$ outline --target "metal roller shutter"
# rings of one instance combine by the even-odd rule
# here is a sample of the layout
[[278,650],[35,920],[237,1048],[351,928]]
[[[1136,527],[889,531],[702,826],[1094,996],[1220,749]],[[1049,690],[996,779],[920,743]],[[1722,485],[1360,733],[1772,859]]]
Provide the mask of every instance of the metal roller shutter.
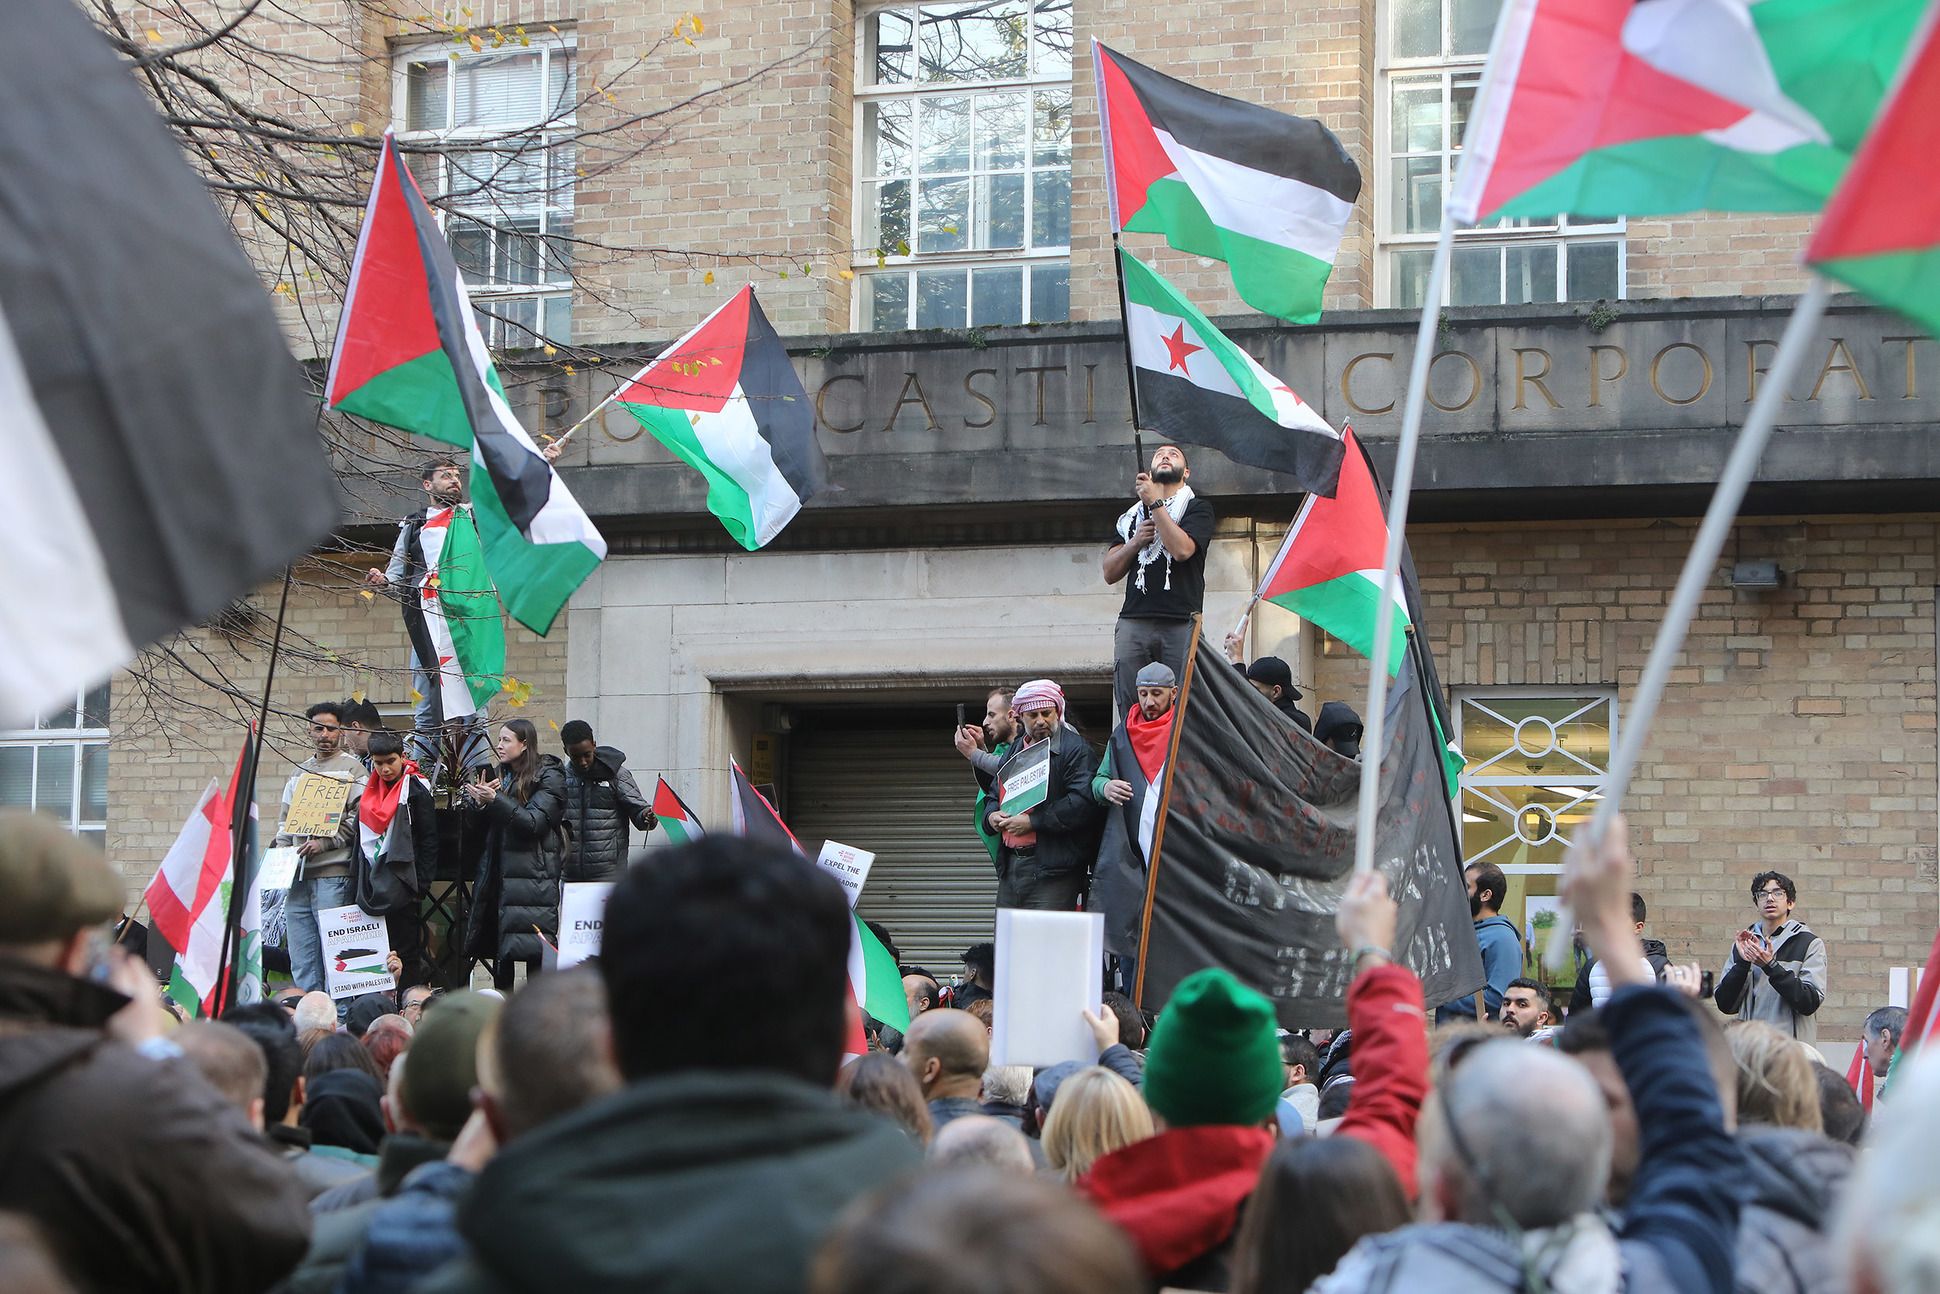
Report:
[[788,822],[805,849],[818,850],[825,839],[833,839],[877,854],[857,909],[865,919],[880,922],[896,940],[904,963],[921,965],[945,979],[960,972],[960,955],[970,944],[993,937],[995,876],[971,821],[976,787],[971,769],[949,744],[947,725],[895,726],[893,716],[883,715],[880,726],[821,726],[811,716],[788,737]]

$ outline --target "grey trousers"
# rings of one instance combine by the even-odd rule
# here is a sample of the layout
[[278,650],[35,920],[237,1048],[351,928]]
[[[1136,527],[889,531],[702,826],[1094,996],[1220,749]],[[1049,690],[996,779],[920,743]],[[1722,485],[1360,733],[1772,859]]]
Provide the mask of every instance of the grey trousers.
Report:
[[1122,721],[1137,704],[1136,675],[1141,666],[1160,660],[1170,667],[1178,679],[1183,680],[1184,661],[1190,645],[1193,622],[1188,620],[1133,619],[1122,617],[1116,622],[1114,642],[1114,698],[1117,720]]

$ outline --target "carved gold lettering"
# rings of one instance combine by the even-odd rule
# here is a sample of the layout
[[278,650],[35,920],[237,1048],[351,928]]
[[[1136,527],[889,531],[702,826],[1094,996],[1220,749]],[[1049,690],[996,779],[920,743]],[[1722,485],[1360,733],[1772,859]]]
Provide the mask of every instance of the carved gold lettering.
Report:
[[1034,426],[1046,426],[1046,375],[1052,373],[1064,373],[1068,371],[1067,366],[1061,364],[1045,366],[1020,366],[1016,369],[1017,375],[1032,374],[1036,376],[1036,397]]
[[974,388],[972,381],[976,376],[983,375],[996,376],[996,370],[992,368],[972,369],[966,376],[963,384],[965,393],[985,406],[989,415],[979,423],[965,419],[965,428],[978,429],[989,427],[995,421],[997,406],[987,395]]
[[1914,348],[1915,343],[1928,340],[1924,335],[1897,335],[1882,337],[1882,343],[1901,343],[1904,347],[1904,369],[1905,377],[1903,394],[1901,398],[1909,400],[1917,398],[1917,381],[1916,360]]
[[[1593,345],[1589,347],[1590,361],[1589,407],[1600,407],[1602,402],[1601,383],[1619,381],[1628,374],[1628,355],[1623,347],[1614,345]],[[1617,370],[1613,373],[1604,373],[1601,358],[1604,353],[1614,354],[1617,358]]]
[[863,379],[859,374],[843,373],[830,376],[818,388],[814,399],[816,417],[819,422],[833,432],[845,434],[862,430],[866,416],[860,414],[854,424],[838,426],[829,421],[825,413],[824,402],[829,389],[837,382],[844,381],[863,383]]
[[1394,352],[1370,352],[1354,355],[1342,369],[1340,384],[1342,398],[1353,412],[1364,415],[1377,415],[1389,413],[1395,408],[1395,401],[1391,399],[1384,405],[1377,407],[1365,406],[1357,400],[1352,390],[1353,375],[1358,366],[1368,360],[1378,360],[1391,364],[1394,357]]
[[[1808,401],[1816,402],[1827,379],[1832,373],[1845,373],[1851,377],[1858,391],[1858,398],[1863,401],[1873,399],[1869,387],[1844,339],[1839,337],[1833,337],[1827,356]],[[1834,363],[1842,357],[1844,362]]]
[[[1462,351],[1447,350],[1439,353],[1432,359],[1429,368],[1429,379],[1427,401],[1437,410],[1446,413],[1462,412],[1475,403],[1482,389],[1482,374],[1479,364],[1471,355]],[[1434,367],[1444,359],[1453,357],[1467,364],[1470,376],[1470,390],[1463,400],[1453,405],[1444,404],[1437,399],[1434,393],[1433,377]]]
[[[1768,372],[1767,367],[1759,362],[1759,347],[1766,347],[1776,351],[1776,342],[1769,339],[1752,339],[1745,342],[1748,375],[1746,403],[1752,403],[1756,398],[1759,379]],[[1790,400],[1789,392],[1783,398]]]
[[1095,362],[1084,364],[1086,376],[1085,413],[1083,424],[1095,424],[1095,372],[1098,366]]
[[630,415],[623,416],[623,426],[628,429],[625,435],[612,432],[609,420],[614,411],[613,406],[607,406],[598,413],[597,420],[601,433],[616,443],[626,443],[638,438],[645,430],[644,425]]
[[920,405],[926,417],[928,431],[940,430],[940,425],[923,390],[917,372],[906,370],[904,383],[897,399],[882,429],[886,432],[892,430],[903,408],[911,404]]
[[[1516,382],[1516,396],[1513,409],[1520,410],[1525,408],[1525,386],[1532,386],[1540,393],[1551,409],[1558,409],[1562,407],[1547,387],[1543,379],[1549,375],[1552,365],[1552,357],[1545,348],[1537,347],[1514,347]],[[1526,356],[1541,355],[1542,368],[1533,373],[1526,372]]]
[[[1654,394],[1666,403],[1678,406],[1688,406],[1702,399],[1708,392],[1714,377],[1712,362],[1702,347],[1691,342],[1672,342],[1660,349],[1653,358],[1649,370],[1650,383]],[[1701,381],[1695,393],[1687,397],[1673,397],[1665,392],[1660,381],[1660,368],[1665,357],[1677,350],[1687,350],[1695,353],[1701,364]]]

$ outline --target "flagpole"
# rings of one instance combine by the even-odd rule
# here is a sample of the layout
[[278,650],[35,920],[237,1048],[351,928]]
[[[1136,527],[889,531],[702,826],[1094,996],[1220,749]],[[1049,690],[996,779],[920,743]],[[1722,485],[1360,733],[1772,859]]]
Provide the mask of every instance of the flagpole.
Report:
[[256,721],[251,724],[241,768],[231,806],[231,893],[219,958],[213,1014],[218,1016],[234,1001],[233,958],[239,952],[240,926],[246,905],[250,869],[245,850],[249,819],[244,803],[253,804],[263,736],[266,727],[280,645],[283,636],[294,565],[286,565],[262,696]]
[[617,396],[631,384],[632,378],[620,384],[605,398],[597,404],[594,408],[559,435],[548,442],[549,445],[562,445],[578,430],[588,423],[617,398]]
[[1385,709],[1389,679],[1389,654],[1395,596],[1399,593],[1399,570],[1428,381],[1453,240],[1453,215],[1444,201],[1436,245],[1424,293],[1387,516],[1387,537],[1372,647],[1356,825],[1355,872],[1372,871],[1380,773],[1386,742]]
[[[1812,273],[1792,313],[1746,421],[1737,438],[1691,548],[1618,735],[1604,783],[1603,795],[1580,842],[1592,848],[1616,817],[1643,748],[1674,661],[1682,648],[1702,595],[1714,577],[1717,562],[1786,398],[1790,383],[1824,313],[1830,290],[1825,278]],[[1552,940],[1545,963],[1558,970],[1568,951],[1568,941]],[[1570,929],[1570,912],[1560,912],[1558,929]]]
[[1129,334],[1129,314],[1119,233],[1114,230],[1112,237],[1113,259],[1121,318],[1121,329],[1134,434],[1134,447],[1139,471],[1147,470],[1142,440],[1142,420],[1140,411],[1131,340]]

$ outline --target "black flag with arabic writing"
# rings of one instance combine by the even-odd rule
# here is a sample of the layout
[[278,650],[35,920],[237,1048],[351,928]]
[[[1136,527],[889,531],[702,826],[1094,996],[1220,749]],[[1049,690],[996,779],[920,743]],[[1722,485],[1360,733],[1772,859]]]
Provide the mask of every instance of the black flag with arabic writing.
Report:
[[[1339,900],[1353,870],[1360,765],[1333,752],[1288,719],[1200,639],[1188,659],[1149,872],[1139,867],[1133,850],[1101,851],[1097,895],[1105,913],[1108,948],[1121,954],[1139,951],[1137,1000],[1145,1009],[1160,1009],[1179,980],[1204,967],[1219,965],[1274,1000],[1283,1027],[1339,1027],[1346,1023],[1345,995],[1354,968],[1333,927]],[[1421,977],[1430,1008],[1471,992],[1484,981],[1437,750],[1411,652],[1391,687],[1375,860],[1400,908],[1394,956]]]

